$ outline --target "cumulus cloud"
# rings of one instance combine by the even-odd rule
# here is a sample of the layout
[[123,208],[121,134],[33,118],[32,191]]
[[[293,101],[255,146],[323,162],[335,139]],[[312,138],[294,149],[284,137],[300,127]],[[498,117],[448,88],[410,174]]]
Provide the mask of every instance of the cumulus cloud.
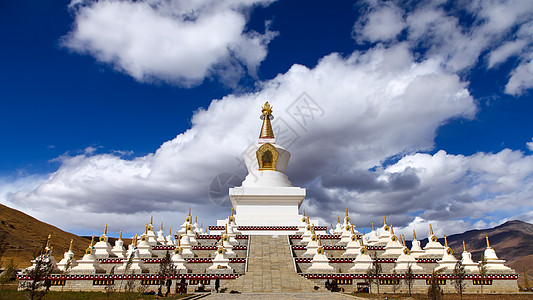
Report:
[[[426,1],[415,4],[409,2],[393,1],[385,3],[369,0],[363,2],[366,13],[355,23],[353,36],[359,43],[370,42],[388,42],[405,29],[406,34],[403,40],[409,43],[411,49],[421,57],[437,59],[451,72],[460,72],[475,67],[480,59],[488,58],[488,68],[492,68],[515,56],[520,63],[513,71],[505,90],[507,94],[520,95],[526,89],[531,88],[531,59],[533,40],[533,2],[526,0],[502,1],[457,1],[452,3],[440,1]],[[472,19],[467,22],[461,19],[465,13]]]
[[[288,147],[293,153],[288,175],[296,185],[309,187],[309,211],[328,221],[332,216],[325,211],[318,212],[318,206],[342,207],[347,203],[352,203],[353,185],[358,186],[358,192],[397,193],[400,197],[421,185],[421,177],[410,169],[383,174],[362,175],[388,157],[432,148],[436,129],[450,118],[461,117],[472,118],[477,111],[472,98],[460,78],[443,70],[440,64],[431,60],[416,63],[405,43],[391,47],[379,47],[363,52],[354,52],[347,58],[334,53],[321,59],[317,66],[312,69],[296,64],[289,71],[259,85],[259,91],[251,94],[232,95],[213,101],[207,109],[198,111],[192,116],[192,128],[162,145],[155,153],[132,159],[123,159],[118,153],[100,154],[88,151],[78,155],[60,157],[61,167],[34,189],[9,196],[7,201],[65,228],[74,226],[69,219],[58,218],[46,208],[51,206],[73,211],[77,223],[82,223],[89,228],[99,229],[102,225],[93,223],[94,215],[106,212],[110,225],[119,226],[128,215],[174,212],[178,221],[190,205],[194,212],[213,223],[216,218],[222,218],[228,211],[210,202],[208,189],[211,181],[217,174],[228,172],[244,177],[245,173],[238,160],[243,152],[256,138],[260,128],[259,107],[267,98],[273,104],[276,117],[274,124],[281,144],[287,146],[291,134],[297,140]],[[318,199],[319,182],[321,177],[337,173],[359,178],[323,178],[329,186],[330,199]],[[294,107],[305,108],[305,103],[313,103],[318,113],[304,120],[295,113]],[[383,211],[363,206],[359,211],[374,215]],[[304,91],[307,98],[300,97]]]
[[267,28],[264,34],[253,31],[245,31],[247,11],[258,5],[268,5],[271,0],[260,0],[248,1],[244,0],[204,1],[165,1],[161,0],[119,1],[110,0],[88,1],[74,0],[71,4],[75,17],[73,28],[63,39],[62,44],[73,51],[94,56],[97,60],[111,65],[118,70],[126,73],[139,81],[149,81],[159,80],[184,86],[200,84],[207,77],[218,76],[229,85],[239,80],[243,73],[243,66],[254,76],[258,65],[266,58],[268,42],[277,35]]

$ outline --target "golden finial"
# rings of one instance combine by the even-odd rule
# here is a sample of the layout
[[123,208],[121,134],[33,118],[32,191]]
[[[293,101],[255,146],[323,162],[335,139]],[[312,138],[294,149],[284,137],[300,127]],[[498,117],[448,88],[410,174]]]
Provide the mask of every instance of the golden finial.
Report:
[[466,247],[464,239],[462,242],[463,242],[463,251],[466,252]]
[[346,207],[345,210],[346,217],[348,217],[348,210]]
[[355,233],[354,232],[354,228],[352,225],[351,230],[351,234],[354,235]]
[[46,248],[50,249],[50,245],[51,237],[53,235],[49,234],[47,238]]
[[386,220],[386,216],[383,216],[384,224],[385,225],[387,225]]
[[403,234],[402,237],[404,247],[406,247],[406,242],[405,237]]
[[430,235],[434,235],[433,231],[432,226],[433,225],[429,224],[430,228]]
[[109,225],[105,224],[104,233],[105,236],[107,233],[107,226]]
[[189,208],[188,215],[191,216],[191,208]]
[[171,234],[172,230],[171,227],[169,227],[169,235],[173,235]]
[[374,226],[374,222],[372,222],[372,231],[375,231]]
[[122,230],[120,230],[119,239],[120,240],[122,240]]
[[68,251],[72,251],[73,238],[72,240],[71,238],[69,246]]
[[95,235],[93,233],[90,245],[90,247],[92,247],[94,243],[94,239]]
[[305,217],[305,208],[302,208],[302,213]]
[[315,234],[315,229],[314,224],[311,224],[311,230],[312,234]]
[[340,218],[341,217],[337,216],[337,222],[340,223]]
[[133,237],[132,241],[132,245],[135,246],[136,246],[137,242],[137,235],[136,233]]
[[360,245],[361,246],[363,246],[363,239],[359,239]]
[[363,237],[365,234],[365,230],[363,226],[362,231]]
[[181,235],[178,235],[177,238],[177,242],[178,242],[177,246],[179,247],[181,244]]
[[491,248],[488,236],[488,234],[486,234],[486,238],[487,248]]
[[306,224],[309,224],[310,220],[309,222],[309,216],[307,216],[306,219]]
[[392,236],[394,233],[392,224],[390,224],[390,232]]
[[413,239],[416,240],[417,238],[416,237],[416,233],[414,229],[413,232]]
[[445,245],[445,247],[448,247],[447,237],[448,236],[444,235]]
[[321,236],[319,235],[317,235],[318,246],[321,247],[322,246],[321,243]]
[[227,224],[225,224],[225,232],[227,235]]
[[195,224],[197,224],[197,216],[195,216]]
[[151,215],[150,220],[150,225],[153,225],[153,215]]
[[272,129],[270,120],[273,119],[272,112],[272,107],[267,101],[262,108],[262,113],[261,118],[263,122],[259,138],[269,138],[273,139],[274,138],[274,134]]
[[203,229],[203,221],[201,221],[201,223],[200,228]]
[[161,221],[160,230],[161,231],[163,231],[163,221]]
[[148,228],[148,223],[147,225],[146,223],[145,228],[144,234],[147,234]]
[[331,221],[330,224],[332,230],[333,228],[332,222]]

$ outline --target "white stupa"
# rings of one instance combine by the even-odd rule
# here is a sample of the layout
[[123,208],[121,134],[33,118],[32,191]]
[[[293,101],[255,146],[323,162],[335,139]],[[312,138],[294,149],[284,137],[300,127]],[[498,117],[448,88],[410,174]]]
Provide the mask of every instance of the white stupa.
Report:
[[427,257],[437,258],[441,259],[445,252],[445,249],[443,245],[439,243],[437,237],[434,235],[431,223],[430,226],[430,234],[428,238],[428,242],[423,249],[424,249],[425,253],[422,257],[426,258]]
[[123,259],[123,264],[116,269],[119,274],[140,274],[148,272],[148,268],[144,264],[141,258],[139,248],[135,245],[137,242],[137,236],[135,235],[129,248],[126,259]]
[[225,252],[225,256],[229,258],[233,258],[237,256],[235,252],[233,250],[233,245],[230,243],[229,238],[227,234],[221,234],[221,236],[219,242],[219,246],[223,247],[226,251]]
[[386,221],[386,217],[384,216],[383,218],[384,224],[382,227],[378,237],[379,238],[377,242],[373,245],[385,246],[389,241],[390,237],[390,228],[387,224]]
[[147,224],[145,228],[145,232],[144,232],[136,246],[137,246],[138,251],[141,258],[151,258],[152,256],[152,245],[148,242],[148,238],[147,234],[149,225]]
[[413,238],[410,252],[413,257],[417,258],[424,254],[426,252],[421,248],[420,244],[420,241],[417,240],[416,233],[414,229],[413,232]]
[[97,258],[94,254],[94,236],[93,234],[91,242],[88,248],[86,249],[85,254],[82,259],[77,261],[78,265],[72,268],[70,274],[90,274],[105,273],[105,270],[101,267],[99,262]]
[[337,224],[336,222],[335,228],[332,233],[333,234],[338,235],[342,234],[342,226],[340,222],[340,218],[341,217],[337,216]]
[[312,235],[310,240],[306,246],[306,253],[305,251],[302,255],[302,257],[314,257],[314,256],[316,253],[316,251],[319,247],[318,236],[314,233],[314,229],[313,231],[313,235]]
[[512,269],[504,265],[505,261],[498,258],[495,251],[490,245],[488,235],[486,235],[486,239],[487,247],[484,252],[484,258],[486,259],[486,263],[485,267],[488,272],[514,272]]
[[346,214],[342,227],[342,231],[339,242],[337,242],[338,247],[339,246],[346,246],[351,240],[353,228],[353,226],[350,219],[348,215],[348,211],[346,208]]
[[108,241],[107,232],[107,224],[105,224],[105,226],[103,234],[99,237],[99,241],[94,245],[94,250],[95,248],[94,254],[98,259],[107,258],[114,256],[113,252],[111,251],[112,247]]
[[391,223],[389,227],[390,229],[390,235],[388,239],[387,243],[385,247],[385,251],[382,255],[383,257],[392,258],[396,258],[401,255],[404,247],[398,240],[397,236],[394,233],[393,227]]
[[194,257],[194,253],[192,251],[192,247],[190,243],[189,236],[185,235],[180,236],[179,234],[178,236],[178,241],[179,239],[178,246],[179,244],[182,249],[182,251],[181,255],[185,258],[192,258]]
[[417,264],[417,262],[416,258],[412,255],[411,256],[411,252],[407,247],[405,241],[405,239],[403,239],[403,245],[402,254],[397,258],[396,263],[394,270],[398,272],[399,273],[405,273],[408,269],[410,267],[412,271],[412,272],[416,273],[424,271],[423,270],[423,268]]
[[175,245],[172,234],[172,229],[173,228],[169,227],[169,233],[166,237],[166,245],[173,246],[171,245]]
[[205,271],[208,273],[233,273],[234,270],[229,265],[229,259],[226,255],[226,249],[221,245],[219,245],[215,254],[215,256],[213,259],[213,264]]
[[188,271],[187,267],[185,265],[186,262],[184,258],[183,258],[181,254],[182,253],[182,249],[179,245],[174,249],[174,253],[171,259],[172,262],[175,267],[178,274],[187,273]]
[[349,242],[346,244],[345,251],[341,256],[344,257],[358,257],[356,256],[360,254],[361,243],[356,235],[352,229],[352,234]]
[[160,229],[157,233],[157,237],[156,240],[160,245],[164,245],[166,244],[166,240],[164,234],[163,226],[163,222],[161,222]]
[[117,258],[125,258],[126,256],[126,252],[124,247],[124,243],[122,239],[122,230],[120,230],[119,238],[115,241],[115,244],[111,251]]
[[448,273],[453,272],[458,261],[453,255],[453,250],[448,246],[447,239],[446,235],[444,235],[445,243],[445,252],[442,258],[438,261],[438,265],[435,269],[435,271],[440,272],[446,272]]
[[[306,189],[293,186],[285,174],[291,153],[276,143],[270,121],[273,119],[272,108],[267,101],[262,108],[262,117],[263,123],[258,143],[247,149],[244,154],[245,163],[248,170],[248,174],[240,187],[229,188],[229,193],[233,206],[236,210],[235,221],[239,226],[298,226],[300,222],[299,208],[306,195]],[[273,232],[262,230],[246,232],[248,234],[273,234]],[[283,230],[276,233],[282,235],[293,234],[297,231]]]
[[359,254],[354,261],[354,265],[349,269],[349,272],[354,273],[359,273],[363,274],[367,272],[368,270],[372,268],[373,264],[373,259],[369,256],[367,247],[362,245],[359,251]]
[[480,273],[479,272],[479,268],[477,263],[472,260],[472,256],[471,253],[466,250],[466,246],[464,240],[463,241],[463,250],[461,262],[464,267],[465,271],[470,274]]
[[379,238],[377,232],[374,227],[374,222],[372,222],[372,230],[368,235],[368,239],[367,241],[369,245],[375,245],[379,240]]
[[332,273],[336,272],[335,268],[333,267],[329,264],[329,260],[325,254],[324,252],[324,248],[322,247],[320,237],[318,237],[318,247],[315,251],[315,253],[312,260],[311,261],[311,266],[307,269],[307,273]]
[[74,254],[72,250],[72,245],[73,241],[71,238],[68,250],[64,253],[64,257],[61,261],[57,263],[57,268],[61,271],[63,272],[68,271],[72,268],[76,266],[77,266],[77,262],[75,258],[74,259]]

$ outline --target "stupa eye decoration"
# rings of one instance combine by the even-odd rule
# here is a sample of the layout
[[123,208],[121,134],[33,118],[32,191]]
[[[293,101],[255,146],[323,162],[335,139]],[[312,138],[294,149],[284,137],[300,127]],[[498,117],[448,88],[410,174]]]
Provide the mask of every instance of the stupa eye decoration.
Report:
[[404,248],[403,251],[403,252],[405,255],[409,255],[410,254],[410,250],[408,248]]

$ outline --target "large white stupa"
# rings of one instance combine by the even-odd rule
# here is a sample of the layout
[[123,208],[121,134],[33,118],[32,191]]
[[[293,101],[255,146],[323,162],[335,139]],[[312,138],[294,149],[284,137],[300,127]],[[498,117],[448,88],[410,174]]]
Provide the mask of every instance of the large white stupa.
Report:
[[[262,108],[261,118],[263,122],[258,142],[247,149],[244,155],[245,163],[248,170],[248,174],[240,187],[230,188],[229,193],[232,204],[236,211],[235,221],[240,227],[247,226],[298,226],[303,216],[299,214],[299,208],[306,195],[306,189],[299,187],[294,187],[289,180],[286,171],[291,153],[276,143],[271,124],[272,114],[272,107],[267,101]],[[272,232],[262,230],[255,232],[249,231],[248,234],[272,234]],[[294,233],[283,230],[285,234]]]

